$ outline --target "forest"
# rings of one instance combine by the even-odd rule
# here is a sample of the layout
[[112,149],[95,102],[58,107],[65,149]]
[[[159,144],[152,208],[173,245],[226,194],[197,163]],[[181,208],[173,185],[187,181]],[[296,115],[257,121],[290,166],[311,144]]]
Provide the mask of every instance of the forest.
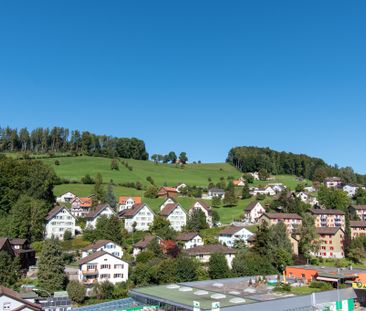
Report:
[[138,160],[148,160],[148,154],[146,150],[144,141],[136,138],[129,138],[113,137],[105,135],[99,135],[86,131],[73,130],[71,131],[67,128],[62,127],[44,128],[36,128],[30,131],[27,128],[15,129],[8,127],[0,128],[0,152],[46,153],[51,154],[53,153],[68,152],[75,154],[81,154],[95,156],[115,157],[130,158]]
[[341,168],[336,165],[332,166],[327,164],[321,159],[301,154],[297,154],[286,152],[281,152],[273,150],[269,148],[264,148],[249,146],[243,146],[241,147],[235,147],[230,150],[226,161],[231,164],[242,172],[252,172],[264,170],[269,173],[274,175],[285,174],[293,175],[309,179],[313,181],[317,181],[322,182],[326,177],[333,176],[337,176],[341,178],[344,183],[349,183],[366,184],[366,175],[356,174],[351,167],[347,167]]

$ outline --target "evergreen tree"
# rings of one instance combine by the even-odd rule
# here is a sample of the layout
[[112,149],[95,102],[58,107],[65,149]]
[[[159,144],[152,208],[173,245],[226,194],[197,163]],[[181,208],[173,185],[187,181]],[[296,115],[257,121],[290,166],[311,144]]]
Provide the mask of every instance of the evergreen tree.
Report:
[[237,199],[236,197],[234,188],[228,189],[230,190],[225,191],[225,195],[223,201],[224,206],[233,206],[237,204]]
[[350,252],[351,240],[352,238],[350,224],[350,217],[348,208],[346,208],[345,211],[345,232],[344,243],[344,247],[345,257],[349,257],[348,256]]
[[110,240],[116,243],[121,246],[122,246],[123,242],[122,229],[122,224],[120,220],[117,216],[112,216],[110,217],[103,215],[98,218],[96,225],[95,233],[96,239],[103,239]]
[[119,170],[119,166],[118,161],[116,158],[113,158],[111,162],[111,170],[117,170],[117,171]]
[[208,273],[211,279],[215,279],[226,278],[230,276],[230,270],[229,268],[224,254],[220,253],[215,253],[210,256],[210,258],[208,266]]
[[117,200],[115,195],[113,191],[113,185],[111,181],[108,185],[107,189],[106,198],[106,202],[114,209],[116,208],[117,204]]
[[221,198],[218,196],[216,196],[212,198],[212,202],[211,203],[213,207],[219,207],[221,204]]
[[154,235],[159,237],[165,240],[173,239],[176,237],[176,233],[172,227],[171,226],[169,220],[161,216],[155,216],[153,222],[150,226],[150,230]]
[[186,282],[193,281],[197,280],[198,276],[198,263],[189,257],[185,255],[179,255],[176,260],[177,272],[176,274],[178,283],[179,282]]
[[317,252],[319,247],[318,243],[313,242],[317,237],[314,219],[310,214],[305,214],[302,220],[302,224],[299,231],[300,235],[299,250],[300,254],[304,255],[305,258],[310,259],[311,255],[311,253]]
[[247,199],[251,197],[250,191],[248,183],[245,183],[244,187],[242,189],[242,199]]
[[64,272],[65,266],[62,255],[62,251],[58,241],[54,239],[44,241],[41,253],[38,262],[38,277],[39,283],[41,288],[49,292],[53,292],[64,289],[65,281],[65,277]]
[[157,187],[153,185],[150,186],[149,185],[144,194],[144,197],[149,198],[157,198],[158,194],[158,190],[159,191]]
[[103,179],[101,174],[99,173],[97,173],[95,180],[94,190],[93,203],[95,205],[99,204],[105,201],[105,192],[103,184]]
[[12,258],[6,251],[0,251],[0,284],[6,287],[13,287],[17,281],[20,277],[20,266],[19,257]]

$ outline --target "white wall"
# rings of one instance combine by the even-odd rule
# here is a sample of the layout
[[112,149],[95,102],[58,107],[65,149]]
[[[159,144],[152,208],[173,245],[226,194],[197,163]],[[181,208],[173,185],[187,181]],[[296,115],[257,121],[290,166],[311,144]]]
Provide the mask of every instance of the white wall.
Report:
[[71,214],[66,208],[64,208],[58,212],[53,218],[46,223],[45,232],[45,237],[49,239],[53,237],[58,239],[63,240],[64,233],[65,233],[68,229],[71,233],[73,237],[75,234],[75,219]]
[[135,221],[137,225],[136,228],[137,231],[145,231],[149,230],[149,227],[152,223],[154,219],[154,215],[152,211],[146,206],[144,206],[134,217],[125,219],[125,228],[128,232],[132,232],[133,230],[133,224]]

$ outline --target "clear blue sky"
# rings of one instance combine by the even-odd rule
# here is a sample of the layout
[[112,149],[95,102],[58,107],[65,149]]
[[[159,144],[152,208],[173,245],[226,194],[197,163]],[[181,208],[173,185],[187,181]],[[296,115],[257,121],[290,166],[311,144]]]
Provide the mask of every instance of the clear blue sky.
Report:
[[1,1],[0,7],[0,126],[24,127],[52,126],[56,125],[118,136],[133,136],[145,139],[149,153],[165,153],[171,150],[188,152],[190,160],[223,161],[232,145],[255,145],[321,157],[331,164],[348,165],[366,174],[365,118],[366,114],[366,1],[354,1],[243,1],[189,1],[101,1],[47,1],[21,1]]

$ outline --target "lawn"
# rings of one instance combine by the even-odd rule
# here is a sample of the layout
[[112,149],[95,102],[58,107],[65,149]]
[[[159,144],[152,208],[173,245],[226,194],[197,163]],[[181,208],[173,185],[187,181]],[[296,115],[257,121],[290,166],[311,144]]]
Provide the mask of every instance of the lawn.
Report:
[[299,287],[291,287],[291,293],[295,294],[296,295],[309,295],[309,294],[322,291],[322,289],[318,288],[311,288],[308,286],[303,286]]

